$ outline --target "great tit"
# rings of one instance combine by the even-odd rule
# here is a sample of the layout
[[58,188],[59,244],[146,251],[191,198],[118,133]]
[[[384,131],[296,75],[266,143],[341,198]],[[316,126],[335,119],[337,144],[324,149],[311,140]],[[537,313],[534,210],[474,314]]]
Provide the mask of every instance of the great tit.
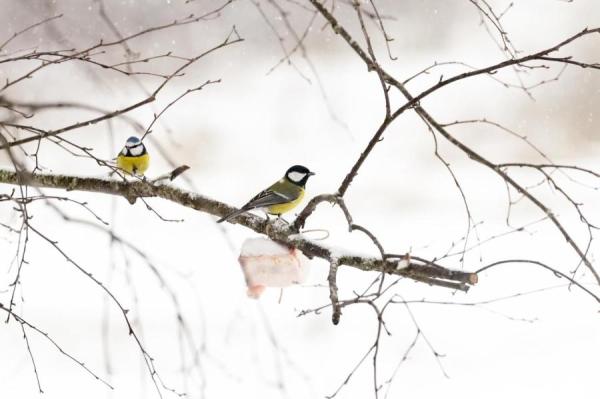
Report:
[[143,176],[149,165],[149,155],[144,145],[139,138],[133,136],[128,138],[123,149],[121,151],[117,157],[117,166],[121,169],[129,174]]
[[288,169],[283,178],[258,194],[247,203],[239,209],[219,219],[216,223],[220,223],[247,211],[254,209],[262,209],[269,214],[280,216],[282,214],[289,211],[298,205],[304,196],[306,183],[309,177],[315,174],[305,167],[300,165],[294,165]]

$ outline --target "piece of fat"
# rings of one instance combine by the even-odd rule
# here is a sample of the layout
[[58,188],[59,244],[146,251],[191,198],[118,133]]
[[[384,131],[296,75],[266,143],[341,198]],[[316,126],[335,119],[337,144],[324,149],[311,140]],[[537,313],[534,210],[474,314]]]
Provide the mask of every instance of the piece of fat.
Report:
[[309,259],[301,253],[298,249],[285,246],[263,237],[251,238],[245,240],[242,246],[241,253],[238,259],[245,277],[248,289],[248,297],[257,298],[264,292],[265,287],[277,287],[281,288],[303,283],[306,279],[309,271]]

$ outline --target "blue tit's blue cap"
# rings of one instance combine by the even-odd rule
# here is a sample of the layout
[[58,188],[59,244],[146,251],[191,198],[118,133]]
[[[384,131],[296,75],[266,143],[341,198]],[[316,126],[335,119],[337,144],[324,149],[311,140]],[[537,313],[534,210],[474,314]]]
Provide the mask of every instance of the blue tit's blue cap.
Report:
[[126,147],[134,147],[140,144],[141,142],[139,138],[134,136],[132,136],[128,138],[126,142]]

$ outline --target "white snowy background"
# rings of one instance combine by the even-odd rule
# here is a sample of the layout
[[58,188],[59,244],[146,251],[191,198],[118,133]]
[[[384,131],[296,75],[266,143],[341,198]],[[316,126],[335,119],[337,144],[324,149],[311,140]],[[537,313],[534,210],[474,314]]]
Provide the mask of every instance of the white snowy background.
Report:
[[[140,257],[110,246],[109,236],[95,229],[67,223],[41,202],[29,204],[33,225],[58,242],[68,255],[108,285],[130,312],[165,384],[193,397],[316,398],[332,394],[372,344],[377,324],[371,308],[356,306],[345,309],[339,326],[332,326],[329,308],[320,314],[297,317],[300,311],[329,303],[325,262],[315,260],[307,286],[286,289],[279,304],[279,290],[269,290],[259,301],[249,299],[237,260],[242,241],[254,234],[241,226],[225,224],[225,236],[211,217],[162,200],[148,201],[163,216],[184,222],[163,222],[139,202],[132,206],[125,199],[86,193],[67,193],[69,197],[84,201],[122,236],[140,248],[174,288],[199,351],[200,372],[182,373],[175,315],[168,295]],[[383,118],[383,101],[376,75],[369,72],[352,51],[319,20],[305,45],[319,76],[327,101],[307,63],[298,54],[292,58],[309,82],[287,63],[266,74],[283,57],[279,44],[251,1],[236,1],[216,19],[152,34],[128,44],[147,53],[196,54],[221,42],[234,25],[245,41],[212,54],[191,67],[184,77],[172,81],[152,106],[130,113],[147,127],[154,114],[182,92],[211,78],[223,80],[183,99],[163,116],[151,134],[178,163],[192,166],[186,174],[197,192],[237,206],[279,177],[291,164],[302,163],[318,173],[308,184],[308,196],[335,191]],[[527,265],[511,265],[486,272],[467,294],[403,280],[396,290],[406,299],[469,302],[502,297],[541,288],[560,287],[479,307],[415,304],[410,307],[425,335],[439,353],[446,377],[422,338],[393,379],[388,397],[427,398],[437,396],[470,398],[541,397],[597,398],[600,323],[597,302],[549,272]],[[28,333],[45,398],[149,398],[157,396],[120,313],[99,289],[43,240],[31,237],[18,295],[17,311],[114,386],[111,392],[39,336]],[[466,232],[466,218],[462,199],[446,169],[434,156],[432,136],[414,114],[406,113],[388,129],[345,196],[355,221],[372,229],[388,251],[432,258],[441,255]],[[600,73],[569,66],[558,80],[533,90],[535,101],[516,89],[507,89],[488,77],[478,77],[443,89],[422,103],[441,122],[487,117],[523,133],[557,162],[599,168]],[[397,18],[386,23],[398,61],[385,61],[385,49],[374,26],[370,25],[381,61],[393,75],[405,78],[436,61],[459,60],[478,67],[503,60],[470,1],[381,1],[381,11]],[[11,48],[87,46],[112,35],[98,15],[98,4],[90,1],[1,0],[0,40],[46,16],[64,12],[62,19],[24,35]],[[143,91],[125,76],[74,62],[49,68],[5,95],[25,101],[73,100],[113,110],[145,98]],[[516,46],[525,53],[549,47],[571,34],[599,23],[600,6],[596,0],[568,1],[533,0],[517,3],[502,19]],[[578,258],[555,229],[538,223],[527,230],[489,242],[465,256],[464,269],[473,270],[499,259],[527,257],[544,261],[566,273],[576,266]],[[440,140],[440,150],[457,173],[467,195],[481,240],[506,231],[506,187],[497,177]],[[19,326],[14,321],[0,325],[0,398],[38,398],[34,373]],[[217,7],[214,1],[105,1],[107,11],[123,34]],[[523,143],[488,126],[456,127],[455,134],[494,161],[540,161]],[[389,378],[415,335],[415,326],[401,304],[385,313],[391,336],[383,337],[378,370],[381,384]],[[376,248],[360,233],[348,234],[340,210],[322,204],[307,226],[331,231],[330,244],[376,255]],[[133,129],[115,119],[113,141],[104,123],[64,134],[103,158],[113,158]],[[92,160],[75,157],[45,142],[39,156],[46,171],[96,176],[107,174]],[[15,237],[0,229],[0,302],[8,304],[14,272]],[[372,363],[369,358],[340,392],[338,398],[373,398]],[[94,113],[67,111],[39,114],[27,123],[51,129],[89,118]],[[375,275],[341,267],[338,279],[342,299],[367,287]],[[546,187],[539,189],[580,241],[586,237],[572,210]],[[573,45],[567,51],[587,61],[598,61],[600,41],[595,35]],[[600,220],[598,194],[571,184],[592,220]],[[539,219],[541,214],[522,201],[514,207],[514,226]],[[149,144],[153,162],[147,174],[154,177],[171,169]],[[340,5],[339,15],[359,38],[355,16],[349,7]],[[432,74],[408,84],[413,93],[434,84],[440,75]],[[18,223],[10,204],[0,204],[0,222]],[[80,208],[59,203],[73,217],[96,220]],[[107,347],[102,342],[103,309],[107,308],[110,320]],[[531,82],[556,76],[560,68],[532,73]],[[17,73],[20,65],[0,66],[0,81]],[[299,30],[307,16],[286,3],[300,18],[292,18]],[[442,262],[448,267],[463,268],[458,256]],[[158,79],[143,78],[142,85],[151,91]],[[273,24],[284,34],[284,21],[273,18]],[[457,67],[446,67],[445,77],[462,70]],[[592,260],[597,258],[599,247],[592,243]],[[523,181],[536,182],[533,176],[521,173]],[[509,70],[497,76],[515,80]],[[5,154],[0,155],[0,164],[10,166]],[[501,10],[509,2],[491,1]],[[13,188],[2,184],[0,192],[7,193]],[[181,177],[175,184],[190,188]]]

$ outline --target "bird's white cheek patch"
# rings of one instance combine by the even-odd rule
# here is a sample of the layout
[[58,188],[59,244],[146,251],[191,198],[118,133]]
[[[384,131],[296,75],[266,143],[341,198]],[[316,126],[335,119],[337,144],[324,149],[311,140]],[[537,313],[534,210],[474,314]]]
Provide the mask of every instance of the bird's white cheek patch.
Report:
[[293,181],[296,182],[300,182],[306,175],[305,173],[297,172],[291,172],[288,174],[288,178]]
[[143,146],[140,145],[135,147],[130,148],[130,154],[133,156],[138,156],[142,154],[143,152]]

